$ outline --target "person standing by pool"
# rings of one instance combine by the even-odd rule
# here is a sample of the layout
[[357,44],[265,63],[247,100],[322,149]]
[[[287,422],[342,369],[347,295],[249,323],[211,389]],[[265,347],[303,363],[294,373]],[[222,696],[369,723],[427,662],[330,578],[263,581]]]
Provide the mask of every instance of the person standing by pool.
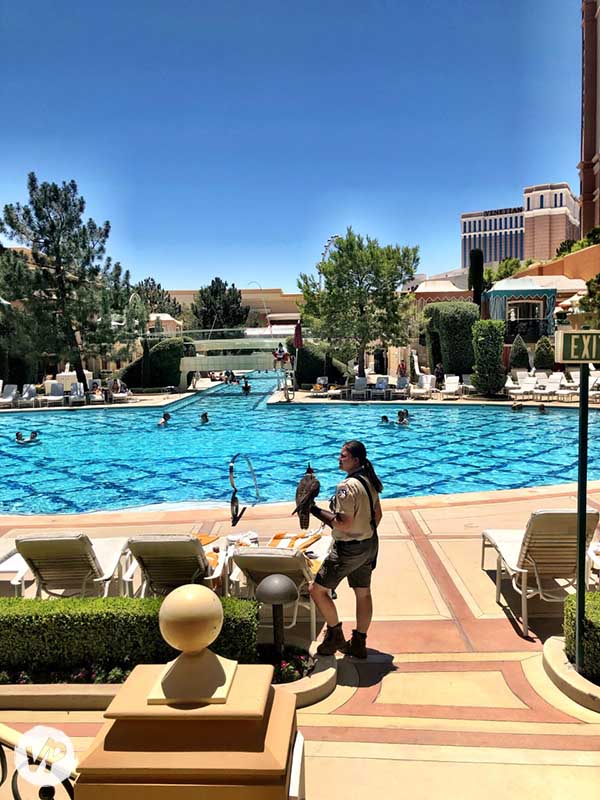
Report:
[[[371,575],[376,564],[378,549],[377,527],[382,517],[379,495],[383,487],[367,455],[363,442],[352,440],[343,444],[339,457],[339,467],[348,476],[338,484],[328,511],[313,504],[310,510],[315,517],[332,528],[333,546],[309,589],[311,597],[325,619],[327,626],[324,639],[317,649],[319,655],[333,655],[337,650],[361,659],[367,658],[366,639],[372,616]],[[345,577],[354,591],[356,600],[356,626],[349,641],[345,640],[335,605],[329,593],[336,588]]]

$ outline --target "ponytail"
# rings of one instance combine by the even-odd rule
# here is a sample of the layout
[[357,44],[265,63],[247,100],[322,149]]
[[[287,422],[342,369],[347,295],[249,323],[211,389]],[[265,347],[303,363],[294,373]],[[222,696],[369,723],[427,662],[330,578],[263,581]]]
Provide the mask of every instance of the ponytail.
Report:
[[383,490],[383,485],[377,475],[371,462],[367,457],[366,449],[363,443],[357,440],[350,440],[343,445],[354,457],[359,459],[360,466],[366,477],[369,482],[378,494]]

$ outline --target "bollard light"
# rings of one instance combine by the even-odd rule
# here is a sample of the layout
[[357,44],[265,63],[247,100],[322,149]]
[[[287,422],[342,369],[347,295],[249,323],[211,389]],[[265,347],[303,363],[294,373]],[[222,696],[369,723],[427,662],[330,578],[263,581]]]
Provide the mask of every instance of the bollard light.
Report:
[[284,643],[284,632],[283,605],[298,601],[298,589],[296,585],[288,576],[277,574],[266,576],[256,588],[255,597],[261,602],[272,606],[274,643],[275,652],[279,657],[283,657]]

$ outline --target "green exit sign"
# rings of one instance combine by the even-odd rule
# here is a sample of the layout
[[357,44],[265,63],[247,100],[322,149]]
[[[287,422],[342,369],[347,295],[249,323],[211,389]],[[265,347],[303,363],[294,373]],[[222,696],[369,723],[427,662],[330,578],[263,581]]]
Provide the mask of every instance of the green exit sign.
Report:
[[593,362],[600,359],[600,330],[585,330],[564,331],[556,332],[556,361],[566,363],[580,363]]

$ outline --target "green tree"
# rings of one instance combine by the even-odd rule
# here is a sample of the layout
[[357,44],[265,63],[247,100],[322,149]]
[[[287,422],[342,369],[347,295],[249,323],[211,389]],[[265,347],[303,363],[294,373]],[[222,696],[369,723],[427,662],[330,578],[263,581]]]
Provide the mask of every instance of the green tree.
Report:
[[148,277],[138,283],[133,287],[133,291],[138,294],[142,301],[148,314],[155,313],[165,313],[177,318],[181,313],[181,306],[167,291],[162,288],[161,284],[156,282],[154,278]]
[[526,345],[522,337],[518,333],[512,344],[510,352],[509,361],[510,369],[530,369],[529,354]]
[[234,284],[230,285],[219,277],[215,277],[208,286],[200,288],[194,298],[191,308],[195,318],[197,327],[201,329],[215,329],[233,328],[245,325],[248,315],[249,307],[241,305],[241,293]]
[[472,376],[473,385],[480,394],[487,396],[492,396],[500,392],[505,382],[505,374],[502,362],[502,356],[504,337],[505,323],[500,320],[479,320],[473,324],[473,348],[475,359],[475,366]]
[[556,256],[559,257],[570,253],[574,244],[576,240],[572,239],[568,239],[562,241],[559,245],[556,251]]
[[470,253],[468,277],[468,289],[473,291],[473,301],[480,310],[481,307],[481,297],[484,286],[484,257],[483,252],[479,249],[472,249]]
[[520,260],[516,258],[506,258],[499,263],[495,275],[495,281],[499,281],[510,277],[516,273],[522,266]]
[[297,281],[304,298],[303,316],[313,331],[329,342],[337,353],[350,352],[358,358],[359,375],[364,376],[366,352],[376,344],[384,347],[390,345],[400,346],[407,343],[407,332],[410,321],[410,310],[413,300],[412,296],[402,296],[400,290],[403,284],[414,276],[419,260],[418,247],[380,246],[377,240],[356,234],[349,226],[345,237],[338,237],[329,252],[328,260],[319,264],[322,285],[319,278],[302,273]]
[[35,318],[38,330],[43,332],[45,342],[60,356],[68,359],[74,366],[79,381],[86,385],[83,363],[91,336],[96,331],[102,291],[107,277],[112,275],[112,265],[105,261],[105,250],[110,231],[109,221],[100,225],[90,218],[84,222],[85,200],[79,194],[74,180],[60,184],[39,181],[33,172],[28,175],[29,202],[24,205],[18,203],[5,205],[3,216],[0,220],[0,233],[30,249],[28,269],[20,271],[24,283],[19,287],[15,285],[15,274],[9,276],[15,298],[20,300],[27,312]]
[[593,326],[596,327],[600,326],[600,272],[586,283],[588,294],[581,299],[579,306],[580,310],[584,312],[592,313],[594,316]]
[[549,338],[546,335],[540,338],[536,344],[533,363],[535,368],[541,370],[553,370],[555,363],[555,353]]

